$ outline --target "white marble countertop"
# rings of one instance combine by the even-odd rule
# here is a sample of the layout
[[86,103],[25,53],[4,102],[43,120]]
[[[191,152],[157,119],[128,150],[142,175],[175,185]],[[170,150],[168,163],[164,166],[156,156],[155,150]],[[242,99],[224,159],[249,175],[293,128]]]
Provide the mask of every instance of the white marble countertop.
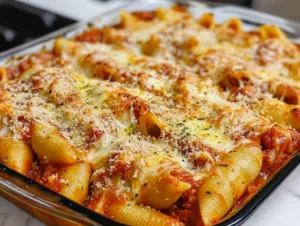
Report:
[[[262,205],[246,222],[244,226],[300,226],[300,165],[292,173]],[[117,6],[117,2],[109,6],[102,5],[94,0],[42,0],[44,1],[36,0],[25,0],[27,2],[46,9],[80,20],[87,19],[96,15],[109,8],[110,7]],[[1,198],[0,199],[0,226],[42,226],[44,225],[12,204]]]

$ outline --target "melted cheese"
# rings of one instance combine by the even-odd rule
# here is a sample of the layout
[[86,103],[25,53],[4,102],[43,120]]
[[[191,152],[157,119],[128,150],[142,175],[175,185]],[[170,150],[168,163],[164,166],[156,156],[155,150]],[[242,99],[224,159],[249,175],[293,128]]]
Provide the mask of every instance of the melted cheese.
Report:
[[205,144],[217,150],[221,150],[226,152],[231,151],[234,147],[234,142],[227,136],[221,131],[220,131],[214,127],[206,121],[202,120],[197,120],[193,119],[185,122],[183,129],[187,131],[191,131],[191,134],[195,136],[200,138],[204,143]]

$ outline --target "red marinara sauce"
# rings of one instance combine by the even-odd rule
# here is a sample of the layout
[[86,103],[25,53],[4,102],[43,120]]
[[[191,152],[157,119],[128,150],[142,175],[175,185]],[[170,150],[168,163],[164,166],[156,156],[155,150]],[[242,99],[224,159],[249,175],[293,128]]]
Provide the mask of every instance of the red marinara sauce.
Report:
[[173,170],[170,174],[180,180],[190,184],[191,188],[183,193],[182,195],[176,203],[166,210],[166,213],[172,217],[175,218],[179,220],[187,225],[194,225],[198,223],[200,219],[200,214],[197,196],[197,190],[199,186],[199,182],[198,184],[193,178],[192,175],[187,172],[185,172],[178,170]]
[[46,167],[43,175],[40,181],[37,181],[40,183],[57,193],[60,193],[62,188],[63,183],[62,182],[59,173],[59,166],[55,164],[51,163],[48,163]]
[[21,73],[35,65],[44,65],[52,61],[55,57],[54,53],[49,51],[41,51],[41,52],[33,54],[31,56],[24,60],[19,63],[19,64],[5,68],[8,76],[8,79],[13,79],[18,77]]

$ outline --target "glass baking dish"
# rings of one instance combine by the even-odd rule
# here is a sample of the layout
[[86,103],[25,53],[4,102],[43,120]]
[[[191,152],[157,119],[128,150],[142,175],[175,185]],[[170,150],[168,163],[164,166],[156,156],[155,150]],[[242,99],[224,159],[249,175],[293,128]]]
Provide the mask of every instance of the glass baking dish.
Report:
[[[60,195],[14,171],[0,164],[0,195],[12,202],[38,219],[48,225],[122,225],[100,215]],[[5,61],[13,56],[22,55],[27,53],[34,52],[42,48],[51,48],[55,37],[62,36],[71,37],[84,29],[91,23],[95,24],[98,26],[111,25],[117,23],[119,18],[118,15],[119,10],[136,11],[153,10],[159,7],[167,7],[179,1],[165,0],[139,0],[135,1],[125,2],[123,5],[91,20],[75,24],[57,31],[38,39],[7,51],[0,53],[0,63],[5,63]],[[212,12],[215,16],[216,21],[220,23],[232,17],[239,17],[244,23],[244,30],[252,29],[262,24],[273,24],[281,28],[293,42],[300,42],[300,24],[295,22],[245,8],[224,4],[202,3],[194,1],[184,1],[183,5],[186,7],[193,16],[198,17],[205,12]],[[277,171],[259,191],[240,208],[237,210],[228,214],[217,226],[234,225],[241,225],[296,167],[300,162],[300,154],[295,154]]]

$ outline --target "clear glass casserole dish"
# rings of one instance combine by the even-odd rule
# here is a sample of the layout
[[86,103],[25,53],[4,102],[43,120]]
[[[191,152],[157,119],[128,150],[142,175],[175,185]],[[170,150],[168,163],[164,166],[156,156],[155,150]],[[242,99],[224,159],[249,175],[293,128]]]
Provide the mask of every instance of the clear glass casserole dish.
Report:
[[[121,225],[106,218],[57,194],[29,179],[1,165],[0,168],[0,185],[1,195],[11,201],[42,221],[49,225],[56,225],[60,224],[69,225]],[[53,38],[59,36],[73,37],[76,33],[81,31],[87,27],[89,23],[94,23],[100,26],[115,24],[118,20],[118,10],[134,11],[153,10],[159,7],[167,7],[174,3],[174,1],[162,1],[150,0],[148,1],[135,1],[126,3],[121,7],[89,21],[70,26],[27,44],[15,48],[0,54],[0,61],[3,62],[13,56],[33,52],[43,47],[50,48],[53,44]],[[294,22],[244,8],[226,5],[200,3],[191,1],[184,4],[194,17],[198,17],[205,12],[212,12],[215,16],[217,22],[222,22],[234,16],[240,18],[244,22],[246,30],[253,28],[261,24],[273,24],[279,27],[287,33],[288,37],[296,42],[300,34],[300,25]],[[295,155],[262,187],[252,199],[245,203],[243,207],[234,212],[229,214],[219,225],[239,225],[247,219],[251,214],[284,179],[299,163],[299,156]]]

